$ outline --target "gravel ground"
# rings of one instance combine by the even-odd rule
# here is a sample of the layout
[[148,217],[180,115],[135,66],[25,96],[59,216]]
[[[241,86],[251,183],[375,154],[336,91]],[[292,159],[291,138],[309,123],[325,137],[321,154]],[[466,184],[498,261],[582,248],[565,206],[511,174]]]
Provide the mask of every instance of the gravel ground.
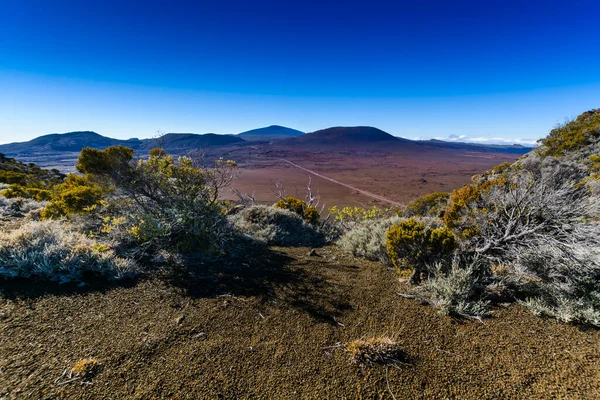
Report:
[[[396,295],[409,290],[396,279],[394,272],[378,264],[343,256],[334,248],[319,249],[317,257],[309,257],[307,248],[275,249],[256,257],[260,262],[238,265],[198,265],[190,272],[173,273],[108,287],[97,281],[82,287],[25,282],[0,282],[0,398],[15,399],[85,398],[270,399],[560,399],[600,399],[600,332],[534,317],[517,304],[500,307],[484,323],[441,316],[433,308]],[[385,335],[400,343],[409,358],[409,366],[364,366],[353,364],[344,345],[352,340]],[[93,356],[100,366],[92,376],[69,381],[69,371],[75,362]]]

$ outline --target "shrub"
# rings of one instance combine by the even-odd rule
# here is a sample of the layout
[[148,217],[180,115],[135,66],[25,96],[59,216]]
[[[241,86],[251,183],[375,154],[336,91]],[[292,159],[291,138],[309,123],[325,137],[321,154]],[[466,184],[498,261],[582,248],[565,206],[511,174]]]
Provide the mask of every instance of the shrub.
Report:
[[47,207],[42,211],[41,216],[46,219],[64,217],[68,217],[88,211],[96,206],[101,205],[103,198],[109,193],[108,189],[92,181],[89,177],[70,174],[62,184],[55,186],[53,195]]
[[371,260],[383,262],[385,264],[392,265],[387,253],[386,240],[386,233],[391,226],[401,221],[400,217],[393,217],[393,218],[374,220],[368,219],[355,224],[354,228],[348,231],[338,240],[337,244],[341,249],[350,253],[354,256],[362,257]]
[[105,186],[113,186],[118,195],[129,200],[121,211],[128,221],[123,227],[128,232],[135,237],[142,252],[148,254],[166,247],[177,251],[198,253],[206,255],[218,254],[226,250],[227,243],[234,233],[222,211],[218,198],[221,189],[232,181],[237,174],[237,165],[232,161],[218,160],[210,167],[203,167],[189,157],[180,157],[176,160],[162,149],[151,149],[148,160],[133,162],[133,150],[118,145],[104,150],[83,149],[76,168],[94,182],[100,182]]
[[365,340],[361,339],[352,341],[346,345],[346,349],[351,353],[353,363],[366,364],[404,364],[407,358],[406,354],[402,349],[400,345],[388,337],[372,337]]
[[507,270],[506,277],[500,278],[488,272],[487,276],[489,285],[497,284],[500,279],[507,280],[518,297],[527,299],[523,303],[538,314],[548,315],[563,320],[597,325],[600,312],[600,224],[598,220],[600,204],[587,189],[578,185],[582,172],[578,165],[551,157],[546,157],[538,169],[511,170],[504,185],[495,185],[482,192],[464,208],[458,223],[463,225],[467,220],[475,234],[462,240],[459,250],[460,254],[474,253],[488,264],[502,264]]
[[87,359],[82,359],[75,363],[71,369],[70,376],[73,376],[88,379],[92,377],[97,373],[99,365],[98,360],[94,358],[85,358]]
[[298,215],[290,210],[266,206],[258,205],[243,209],[242,211],[229,217],[237,229],[246,234],[256,239],[271,245],[288,246],[319,246],[324,244],[324,238],[312,225],[307,223]]
[[600,138],[600,109],[595,109],[587,112],[583,113],[574,120],[565,123],[552,130],[547,138],[540,140],[544,147],[542,155],[546,156],[561,156],[569,152],[576,151],[588,145],[595,139]]
[[403,216],[407,217],[416,216],[420,216],[441,217],[448,207],[448,201],[451,194],[444,192],[434,192],[418,198],[409,203],[403,212]]
[[52,191],[45,189],[38,188],[34,187],[27,187],[16,184],[11,184],[8,188],[0,192],[0,195],[4,196],[8,198],[26,198],[33,199],[37,201],[46,201],[51,199],[52,195]]
[[288,196],[280,199],[275,203],[275,207],[292,211],[301,217],[307,222],[312,224],[316,224],[320,221],[320,216],[318,210],[314,206],[308,205],[305,201],[292,196]]
[[453,230],[459,238],[469,238],[478,234],[478,229],[475,225],[475,219],[479,218],[488,211],[485,207],[474,208],[478,201],[493,187],[506,185],[506,178],[502,177],[497,179],[482,179],[480,182],[466,185],[453,191],[449,199],[449,205],[443,216],[443,220],[447,227]]
[[433,277],[425,282],[417,288],[418,297],[423,301],[430,304],[439,309],[441,313],[445,315],[454,314],[470,317],[480,317],[489,315],[488,307],[489,301],[484,300],[486,286],[477,267],[473,265],[460,265],[456,262],[448,272],[445,265],[439,265],[428,268],[431,270],[436,270]]
[[30,278],[65,282],[81,280],[83,273],[88,272],[114,279],[118,279],[129,276],[136,271],[135,264],[131,261],[117,257],[112,251],[98,246],[97,242],[67,228],[57,221],[39,221],[26,224],[17,230],[10,233],[0,233],[0,276],[7,278]]
[[47,202],[40,202],[33,199],[25,198],[7,198],[0,195],[0,214],[5,215],[11,216],[22,215],[26,215],[40,210],[44,208],[47,204]]
[[413,283],[420,283],[422,273],[429,274],[427,265],[433,262],[437,262],[441,264],[445,264],[449,261],[455,246],[455,240],[451,231],[445,227],[437,228],[433,228],[413,218],[409,218],[394,225],[388,230],[386,237],[386,243],[388,255],[392,263],[400,272],[407,271],[412,272],[410,281]]

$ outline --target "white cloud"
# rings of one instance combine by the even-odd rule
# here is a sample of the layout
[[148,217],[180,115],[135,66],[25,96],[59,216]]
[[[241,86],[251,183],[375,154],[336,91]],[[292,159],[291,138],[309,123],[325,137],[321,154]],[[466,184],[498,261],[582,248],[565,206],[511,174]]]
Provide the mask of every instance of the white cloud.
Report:
[[428,140],[432,139],[444,141],[449,142],[456,142],[469,143],[484,144],[511,145],[515,144],[529,147],[533,147],[537,145],[537,139],[520,138],[512,139],[508,138],[486,137],[472,137],[465,135],[451,135],[448,137],[435,137],[431,138],[419,137],[411,137],[408,139],[415,140]]

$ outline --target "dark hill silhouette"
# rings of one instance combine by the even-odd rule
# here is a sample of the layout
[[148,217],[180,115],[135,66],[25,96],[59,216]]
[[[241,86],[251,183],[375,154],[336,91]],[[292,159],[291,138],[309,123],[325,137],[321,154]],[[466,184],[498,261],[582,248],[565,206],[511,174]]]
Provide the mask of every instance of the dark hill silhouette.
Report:
[[56,133],[41,136],[30,141],[0,145],[1,151],[6,154],[29,154],[35,152],[39,153],[58,152],[75,152],[79,151],[84,147],[104,148],[124,142],[129,142],[116,139],[109,138],[90,131],[79,131],[60,134]]
[[170,152],[177,152],[202,148],[212,146],[220,146],[244,143],[246,141],[241,138],[231,135],[221,135],[212,133],[202,134],[204,135],[189,133],[169,133],[164,135],[159,139],[151,139],[141,140],[142,143],[139,149],[141,151],[147,151],[156,147],[163,147]]
[[363,146],[371,144],[375,145],[383,143],[392,144],[400,143],[409,141],[394,136],[377,128],[365,126],[360,126],[356,127],[333,127],[309,133],[299,137],[284,140],[277,144],[300,145],[306,146],[315,145],[333,145],[342,147],[359,145]]
[[303,136],[277,141],[275,145],[293,147],[314,148],[329,147],[333,146],[347,150],[365,150],[401,152],[408,153],[417,153],[434,150],[444,150],[460,152],[474,151],[479,152],[500,152],[520,154],[524,154],[532,149],[518,145],[488,145],[458,142],[446,142],[437,140],[417,141],[397,137],[377,128],[365,126],[357,127],[333,127],[308,133]]
[[52,134],[41,136],[30,141],[0,145],[0,152],[12,156],[30,156],[38,154],[49,154],[79,152],[86,147],[101,149],[116,145],[121,145],[129,147],[139,152],[145,152],[154,147],[165,146],[168,151],[175,151],[192,150],[205,147],[228,145],[240,143],[244,143],[244,139],[231,135],[207,134],[203,135],[188,133],[170,133],[163,136],[161,140],[153,139],[134,139],[124,140],[109,138],[90,131],[81,131],[59,134]]
[[276,125],[272,125],[270,126],[251,130],[240,133],[237,136],[245,140],[250,141],[268,141],[301,136],[305,134],[304,132],[293,129],[287,127]]

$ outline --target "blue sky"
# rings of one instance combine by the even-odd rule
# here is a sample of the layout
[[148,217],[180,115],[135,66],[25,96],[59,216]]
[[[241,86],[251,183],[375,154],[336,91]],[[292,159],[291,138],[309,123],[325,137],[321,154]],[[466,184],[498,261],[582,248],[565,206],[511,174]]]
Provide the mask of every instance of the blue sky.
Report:
[[558,122],[600,105],[600,54],[598,50],[600,2],[594,1],[376,1],[313,2],[309,1],[134,1],[0,0],[0,143],[27,140],[45,133],[89,130],[117,138],[152,137],[158,132],[233,133],[266,125],[279,124],[306,131],[341,125],[373,125],[399,136],[425,138],[463,136],[485,141],[494,138],[510,140],[540,138]]

